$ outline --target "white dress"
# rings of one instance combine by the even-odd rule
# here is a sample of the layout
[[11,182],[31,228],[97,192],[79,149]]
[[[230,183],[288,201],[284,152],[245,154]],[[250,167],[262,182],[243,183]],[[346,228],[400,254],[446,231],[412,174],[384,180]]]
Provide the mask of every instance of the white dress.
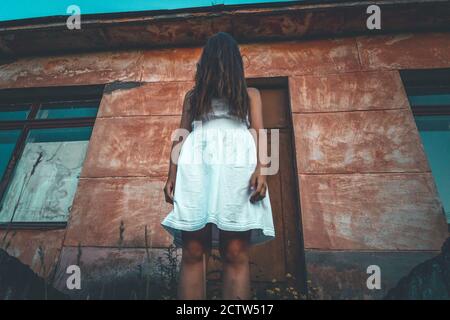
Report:
[[269,194],[268,189],[264,199],[251,204],[250,197],[253,192],[250,188],[250,179],[257,162],[255,142],[252,135],[248,129],[249,123],[236,118],[229,114],[229,108],[226,99],[212,99],[212,112],[201,121],[194,121],[192,130],[187,137],[181,149],[179,158],[175,184],[173,209],[160,224],[174,237],[174,246],[182,246],[181,231],[193,231],[201,229],[208,223],[212,223],[212,247],[218,247],[219,241],[219,229],[226,231],[244,231],[251,230],[250,244],[259,244],[275,238],[275,234]]

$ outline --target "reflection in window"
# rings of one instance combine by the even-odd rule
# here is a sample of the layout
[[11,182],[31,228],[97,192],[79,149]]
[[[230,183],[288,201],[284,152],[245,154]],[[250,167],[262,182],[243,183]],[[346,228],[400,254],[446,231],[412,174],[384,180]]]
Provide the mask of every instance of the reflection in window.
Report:
[[98,105],[87,105],[65,106],[44,105],[39,108],[39,110],[37,115],[37,119],[55,119],[76,118],[95,117],[97,113],[98,109]]
[[5,200],[0,211],[0,222],[33,222],[37,221],[44,222],[66,221],[68,216],[85,156],[91,132],[90,126],[80,128],[32,129],[29,133],[22,155],[18,163],[5,195]]

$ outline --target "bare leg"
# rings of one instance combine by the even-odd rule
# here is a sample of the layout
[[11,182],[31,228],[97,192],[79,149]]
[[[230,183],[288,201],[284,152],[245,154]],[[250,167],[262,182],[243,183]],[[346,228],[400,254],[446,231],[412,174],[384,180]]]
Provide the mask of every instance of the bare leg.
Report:
[[181,300],[191,300],[206,299],[206,282],[205,284],[206,267],[210,252],[211,236],[211,224],[200,230],[191,232],[183,232],[182,235],[183,242],[181,268],[180,273],[180,279],[178,289],[178,298]]
[[238,232],[220,231],[220,251],[223,262],[223,299],[250,299],[250,278],[249,251],[250,231],[242,232]]

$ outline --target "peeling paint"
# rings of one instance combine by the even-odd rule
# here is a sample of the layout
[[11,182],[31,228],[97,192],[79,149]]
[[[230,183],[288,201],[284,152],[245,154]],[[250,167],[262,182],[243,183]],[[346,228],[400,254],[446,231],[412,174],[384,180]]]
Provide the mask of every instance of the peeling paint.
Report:
[[[418,172],[429,171],[425,154],[421,146],[420,139],[414,122],[408,110],[385,110],[387,111],[318,113],[293,114],[296,141],[298,169],[300,173],[385,172]],[[320,150],[320,157],[318,157],[318,150]]]
[[301,185],[301,205],[304,230],[305,248],[311,248],[347,250],[438,250],[447,236],[447,229],[440,205],[436,195],[431,174],[427,173],[405,174],[374,174],[300,175]]

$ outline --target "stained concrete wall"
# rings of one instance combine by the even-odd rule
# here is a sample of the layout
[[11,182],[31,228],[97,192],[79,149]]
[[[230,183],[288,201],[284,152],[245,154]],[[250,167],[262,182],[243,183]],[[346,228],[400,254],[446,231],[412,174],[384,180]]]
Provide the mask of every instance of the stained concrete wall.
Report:
[[[436,254],[448,233],[430,171],[398,72],[402,69],[450,67],[450,33],[432,33],[252,44],[241,45],[247,77],[288,76],[294,127],[304,237],[308,277],[320,298],[379,298],[416,264]],[[178,126],[183,95],[191,85],[201,48],[173,48],[171,49],[95,53],[23,59],[0,66],[0,88],[109,83],[116,81],[143,82],[139,87],[115,90],[103,96],[76,194],[67,230],[51,231],[17,231],[7,235],[8,250],[35,269],[39,269],[38,250],[45,250],[46,272],[59,266],[56,273],[57,285],[64,288],[64,267],[75,262],[80,263],[90,279],[102,279],[102,269],[113,273],[117,264],[117,277],[134,275],[146,252],[145,247],[165,248],[171,240],[158,224],[171,208],[164,201],[162,189],[167,171],[170,148],[170,133]],[[374,292],[366,289],[366,267],[377,263],[382,269],[382,290]],[[152,254],[161,255],[156,248]]]

